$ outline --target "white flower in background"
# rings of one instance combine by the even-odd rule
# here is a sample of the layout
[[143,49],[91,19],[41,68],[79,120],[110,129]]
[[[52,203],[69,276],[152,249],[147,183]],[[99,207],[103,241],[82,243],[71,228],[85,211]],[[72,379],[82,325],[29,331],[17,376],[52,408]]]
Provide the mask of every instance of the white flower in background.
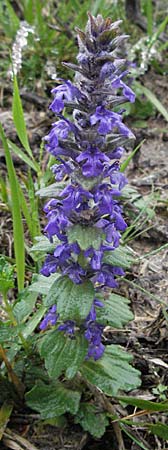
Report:
[[13,44],[12,49],[12,69],[10,69],[9,74],[12,78],[14,73],[15,76],[20,71],[22,64],[22,53],[23,49],[27,46],[28,42],[28,34],[30,33],[34,34],[35,32],[34,27],[29,25],[26,21],[21,21],[19,30],[17,31],[16,38]]

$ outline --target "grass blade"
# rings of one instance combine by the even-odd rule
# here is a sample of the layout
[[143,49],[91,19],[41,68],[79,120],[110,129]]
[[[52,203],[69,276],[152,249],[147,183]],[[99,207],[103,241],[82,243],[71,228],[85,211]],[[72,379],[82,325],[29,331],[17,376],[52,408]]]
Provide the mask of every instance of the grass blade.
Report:
[[149,446],[148,448],[140,441],[132,434],[128,431],[126,427],[121,424],[121,428],[125,433],[128,437],[130,437],[132,441],[138,445],[141,449],[145,450],[149,450]]
[[153,13],[152,0],[148,0],[146,3],[146,8],[147,24],[147,32],[149,36],[152,36],[153,28]]
[[17,155],[31,168],[36,172],[40,171],[39,170],[39,167],[37,162],[30,159],[18,146],[8,139],[8,142],[7,140],[10,149]]
[[145,95],[148,99],[162,115],[165,119],[167,122],[168,120],[168,112],[164,106],[162,104],[157,98],[154,93],[149,90],[149,89],[137,82],[135,82],[135,87],[137,87],[139,89],[141,93]]
[[13,103],[12,107],[13,113],[13,119],[17,132],[19,138],[23,146],[31,158],[33,159],[33,155],[29,145],[26,127],[23,112],[22,104],[19,91],[17,80],[16,76],[14,74],[13,87]]
[[40,235],[41,233],[39,220],[38,205],[39,200],[37,196],[35,195],[34,184],[31,174],[31,173],[29,170],[28,177],[28,193],[30,205],[32,220],[32,237],[34,240],[34,237]]
[[145,141],[145,139],[141,141],[138,145],[131,153],[127,158],[121,165],[120,169],[121,173],[122,171],[123,173],[129,164],[131,160],[136,153]]
[[[157,31],[155,32],[151,38],[149,46],[149,50],[151,48],[159,37],[161,33],[163,33],[168,23],[168,16],[166,16],[166,17],[158,27]],[[167,42],[166,43],[167,45]],[[159,52],[159,49],[158,50]]]
[[18,186],[19,198],[20,202],[20,206],[24,216],[30,235],[31,238],[33,238],[32,224],[32,220],[30,212],[30,208],[26,201],[24,194],[20,185],[17,180]]
[[6,162],[9,180],[11,193],[12,209],[13,227],[14,241],[14,248],[16,263],[17,274],[18,290],[22,290],[24,286],[25,266],[25,260],[24,237],[24,233],[20,208],[19,195],[16,175],[7,141],[1,123],[0,126],[0,137],[1,137],[5,153]]

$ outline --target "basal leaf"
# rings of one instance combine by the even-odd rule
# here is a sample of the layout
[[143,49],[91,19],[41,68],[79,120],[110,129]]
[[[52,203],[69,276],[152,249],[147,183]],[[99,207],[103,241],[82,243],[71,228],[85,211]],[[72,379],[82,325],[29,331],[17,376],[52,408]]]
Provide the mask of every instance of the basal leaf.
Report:
[[86,339],[82,336],[77,336],[73,339],[56,330],[54,330],[45,336],[39,346],[40,354],[45,360],[45,366],[48,372],[50,377],[54,378],[58,378],[62,372],[66,373],[67,378],[73,378],[76,373],[79,369],[87,353],[87,347],[88,347]]
[[102,308],[97,308],[97,320],[101,323],[106,325],[110,325],[115,328],[121,328],[128,322],[132,320],[133,320],[133,315],[128,305],[129,301],[128,299],[119,295],[115,294],[110,294],[108,299],[104,302],[104,307]]
[[61,320],[76,320],[76,321],[85,319],[89,312],[91,308],[94,298],[94,288],[92,284],[89,280],[81,284],[75,284],[66,276],[58,278],[52,286],[45,300],[45,305],[50,306],[56,303],[57,305],[57,311],[59,315]]
[[88,403],[82,403],[75,419],[75,423],[80,423],[84,430],[89,432],[92,435],[97,438],[99,438],[103,436],[105,432],[107,426],[109,422],[105,412],[99,412],[97,408],[93,405]]
[[106,347],[105,352],[101,359],[95,362],[91,361],[84,362],[81,371],[83,376],[91,383],[95,385],[99,388],[106,394],[112,396],[117,395],[118,390],[123,390],[128,391],[135,388],[140,385],[140,372],[132,367],[129,363],[132,359],[132,356],[130,355],[119,346],[117,345],[111,345]]
[[26,402],[29,407],[40,413],[43,419],[52,418],[64,414],[65,412],[69,412],[73,414],[76,414],[78,410],[80,401],[81,393],[77,391],[65,388],[61,383],[57,382],[49,385],[45,385],[44,383],[39,383],[33,387],[33,389],[26,394]]
[[82,250],[85,250],[92,246],[96,249],[99,249],[103,236],[102,232],[97,228],[95,227],[83,226],[79,224],[70,227],[68,231],[68,240],[70,243],[77,242]]

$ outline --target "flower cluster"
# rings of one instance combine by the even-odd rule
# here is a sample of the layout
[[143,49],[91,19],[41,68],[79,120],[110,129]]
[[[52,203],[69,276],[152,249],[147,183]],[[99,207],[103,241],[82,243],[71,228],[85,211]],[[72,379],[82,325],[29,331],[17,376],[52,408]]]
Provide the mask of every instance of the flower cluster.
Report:
[[[57,162],[52,169],[57,181],[67,178],[68,183],[57,198],[51,199],[46,205],[44,209],[47,215],[48,222],[45,228],[45,233],[52,242],[54,235],[61,241],[52,254],[47,255],[45,262],[41,271],[43,275],[48,276],[52,273],[57,272],[64,276],[68,276],[73,283],[80,284],[89,278],[98,291],[117,286],[116,276],[124,275],[121,267],[114,267],[104,261],[104,255],[115,250],[119,246],[120,232],[125,230],[126,224],[122,216],[122,207],[119,202],[122,189],[126,182],[124,175],[120,171],[118,159],[123,155],[125,142],[135,137],[123,122],[122,118],[123,110],[118,106],[128,101],[133,102],[135,98],[134,94],[129,85],[123,81],[129,72],[129,65],[121,56],[121,48],[123,41],[127,36],[118,35],[120,21],[112,23],[110,19],[105,20],[99,15],[95,18],[89,14],[89,19],[85,33],[78,29],[79,54],[77,58],[78,64],[65,64],[76,72],[74,84],[69,81],[64,81],[53,90],[54,98],[50,108],[57,116],[58,120],[54,123],[50,132],[45,138],[47,150],[56,157]],[[104,306],[95,299],[89,315],[79,328],[84,330],[84,334],[89,343],[88,356],[97,359],[102,356],[104,349],[101,339],[103,326],[96,321],[96,307]],[[41,329],[45,329],[48,324],[55,325],[58,319],[55,304],[50,310],[41,324]],[[57,328],[70,336],[75,333],[75,322],[68,320]],[[82,247],[80,238],[81,235],[89,239]],[[65,107],[72,116],[72,121],[64,115]],[[115,111],[110,110],[115,107]]]

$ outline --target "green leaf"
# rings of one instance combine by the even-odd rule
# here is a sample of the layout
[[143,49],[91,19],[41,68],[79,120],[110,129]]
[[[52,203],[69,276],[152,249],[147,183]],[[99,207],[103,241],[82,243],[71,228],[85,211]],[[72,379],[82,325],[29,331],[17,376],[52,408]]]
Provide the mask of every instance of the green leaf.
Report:
[[60,276],[60,274],[54,273],[55,274],[51,274],[50,277],[46,277],[42,275],[38,275],[37,280],[38,281],[32,282],[28,289],[30,292],[37,292],[38,294],[42,294],[47,295],[53,284]]
[[53,418],[56,416],[60,416],[66,412],[70,412],[72,414],[76,414],[78,410],[80,401],[81,393],[77,391],[65,388],[62,384],[58,382],[47,385],[39,382],[33,389],[26,394],[26,402],[29,407],[41,413],[41,417],[44,419]]
[[1,391],[0,400],[0,405],[1,405],[6,401],[13,401],[13,399],[16,403],[17,405],[18,398],[17,398],[18,396],[15,391],[14,388],[13,384],[5,377],[2,376],[2,374],[0,374],[0,393]]
[[13,404],[10,402],[4,402],[0,410],[0,442],[3,436],[3,432],[4,433],[11,414],[13,409]]
[[129,363],[132,359],[132,356],[130,355],[119,346],[117,345],[111,345],[106,347],[104,354],[101,359],[95,362],[91,361],[84,362],[82,367],[80,370],[83,376],[91,383],[95,385],[100,389],[106,394],[110,396],[115,396],[119,390],[123,390],[128,391],[137,388],[140,384],[140,372],[132,367]]
[[43,236],[39,236],[34,239],[38,242],[31,247],[30,252],[40,252],[49,253],[54,251],[52,250],[55,250],[56,245],[61,241],[57,240],[59,239],[54,237],[52,244],[47,237]]
[[104,262],[113,266],[116,266],[126,268],[130,268],[134,261],[134,259],[131,253],[131,252],[128,251],[126,247],[123,247],[121,246],[112,251],[106,252],[104,253],[103,262]]
[[25,289],[20,295],[20,297],[14,307],[13,310],[14,315],[17,321],[17,323],[21,323],[26,321],[29,316],[33,311],[37,299],[38,293],[30,293],[29,294],[28,289]]
[[144,94],[150,101],[155,107],[162,115],[166,120],[167,122],[168,120],[168,113],[166,109],[163,105],[158,99],[153,92],[152,92],[146,87],[137,82],[135,82],[135,87],[138,87],[139,91],[140,89],[141,94]]
[[143,409],[156,412],[163,411],[168,411],[168,401],[164,402],[157,403],[142,399],[133,397],[125,396],[117,396],[117,399],[129,405],[130,405]]
[[49,333],[44,337],[39,345],[40,354],[45,360],[45,366],[48,372],[50,377],[54,378],[58,378],[62,372],[66,372],[67,378],[73,378],[76,373],[81,365],[87,353],[88,346],[86,339],[82,336],[76,336],[75,339],[65,336],[60,331],[54,330]]
[[29,336],[30,336],[41,320],[45,313],[47,309],[46,307],[42,306],[36,312],[26,325],[24,327],[23,331],[23,335],[25,339]]
[[14,287],[14,266],[13,266],[6,261],[5,257],[1,256],[3,257],[0,257],[0,291],[4,296],[8,291],[8,290]]
[[66,419],[65,415],[60,415],[62,416],[57,416],[50,419],[43,420],[41,424],[43,428],[46,425],[48,425],[59,428],[63,428],[68,424],[67,417]]
[[65,183],[57,183],[59,182],[51,184],[47,187],[42,188],[37,191],[36,194],[37,195],[39,195],[41,197],[55,197],[55,198],[59,197],[60,194],[62,190],[63,189],[68,185]]
[[21,213],[20,208],[19,191],[18,187],[18,183],[10,152],[4,132],[1,123],[0,126],[0,137],[1,137],[5,153],[6,162],[9,180],[11,193],[12,209],[13,227],[14,241],[14,247],[16,262],[17,275],[18,287],[19,291],[23,289],[24,285],[25,267],[25,260],[24,237],[24,233]]
[[103,238],[104,237],[102,233],[99,229],[95,227],[83,226],[79,224],[72,226],[68,229],[68,239],[69,243],[77,242],[82,250],[85,250],[92,246],[96,249],[99,249],[101,242]]
[[89,313],[94,299],[94,288],[92,283],[88,280],[81,284],[76,284],[71,281],[68,276],[64,276],[55,281],[50,290],[44,302],[45,306],[50,306],[56,303],[57,305],[57,311],[61,320],[74,320],[78,321],[80,320],[84,320]]
[[17,132],[19,138],[23,146],[31,158],[34,159],[33,156],[32,152],[29,145],[26,127],[23,112],[22,103],[20,97],[17,80],[16,76],[14,76],[13,85],[13,119]]
[[108,298],[104,303],[104,307],[100,308],[96,308],[97,318],[98,321],[103,324],[107,325],[107,324],[115,328],[121,328],[127,323],[132,320],[133,320],[134,317],[128,305],[130,303],[128,299],[119,295],[115,294],[110,294]]
[[105,412],[99,412],[97,408],[93,405],[88,403],[82,403],[76,417],[75,418],[75,423],[80,423],[80,424],[86,432],[87,431],[92,435],[97,438],[101,438],[104,434],[107,426],[109,422]]
[[11,342],[15,341],[18,334],[18,332],[17,327],[12,326],[8,323],[3,323],[5,322],[0,321],[0,344],[2,344],[10,342],[11,345]]
[[149,429],[151,433],[158,436],[166,441],[168,440],[168,425],[166,425],[160,422],[159,422],[155,424],[147,424],[147,428]]

